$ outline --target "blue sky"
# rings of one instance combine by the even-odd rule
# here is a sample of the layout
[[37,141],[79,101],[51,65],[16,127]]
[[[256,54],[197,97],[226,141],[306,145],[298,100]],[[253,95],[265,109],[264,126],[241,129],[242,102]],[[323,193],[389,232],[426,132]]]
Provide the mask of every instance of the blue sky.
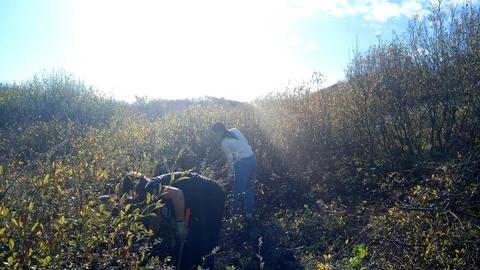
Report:
[[324,85],[330,85],[344,78],[343,70],[347,65],[355,47],[364,50],[377,43],[377,35],[388,40],[394,31],[401,33],[406,31],[408,21],[414,13],[425,14],[428,2],[414,0],[398,1],[376,0],[255,0],[231,1],[227,0],[171,1],[41,0],[0,0],[0,82],[18,84],[37,75],[59,71],[71,74],[100,90],[119,99],[133,101],[135,95],[156,98],[177,99],[212,96],[241,101],[249,101],[270,92],[284,91],[287,81],[296,82],[309,79],[314,70],[324,74],[326,81]]

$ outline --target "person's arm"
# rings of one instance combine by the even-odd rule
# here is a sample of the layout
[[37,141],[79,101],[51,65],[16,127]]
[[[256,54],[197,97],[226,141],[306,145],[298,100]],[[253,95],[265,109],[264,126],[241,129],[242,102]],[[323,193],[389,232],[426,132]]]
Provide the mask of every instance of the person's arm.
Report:
[[173,204],[175,213],[176,221],[184,221],[185,219],[185,200],[183,191],[177,188],[169,186],[166,190],[162,197],[166,199],[171,200]]
[[172,200],[175,212],[177,227],[179,238],[183,242],[187,241],[188,233],[185,224],[185,200],[183,191],[174,187],[169,186],[164,195],[161,195],[166,199]]
[[222,149],[226,157],[228,166],[228,172],[227,177],[233,176],[234,168],[234,161],[233,154],[226,140],[224,140],[221,145],[222,147]]

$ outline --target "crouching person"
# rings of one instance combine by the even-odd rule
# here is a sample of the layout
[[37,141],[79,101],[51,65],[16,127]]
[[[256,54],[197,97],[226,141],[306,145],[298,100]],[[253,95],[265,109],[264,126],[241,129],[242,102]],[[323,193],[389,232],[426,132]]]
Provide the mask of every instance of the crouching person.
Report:
[[[224,211],[225,197],[223,190],[216,182],[201,175],[196,173],[186,172],[177,172],[160,175],[149,179],[140,174],[142,178],[147,180],[144,191],[153,195],[156,199],[160,199],[172,202],[165,205],[173,205],[173,212],[176,220],[178,232],[177,251],[180,262],[180,269],[196,269],[197,266],[202,266],[206,269],[214,269],[214,254],[210,255],[219,242],[219,233],[222,223],[222,219]],[[150,228],[155,232],[161,228],[159,218],[153,220]],[[161,215],[162,209],[158,209],[157,216]],[[140,175],[136,173],[137,178]]]

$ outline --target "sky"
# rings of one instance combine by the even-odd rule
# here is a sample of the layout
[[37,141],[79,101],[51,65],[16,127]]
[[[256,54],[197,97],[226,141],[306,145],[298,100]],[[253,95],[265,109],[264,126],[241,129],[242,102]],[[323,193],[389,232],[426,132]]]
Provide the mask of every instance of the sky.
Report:
[[412,0],[327,0],[244,0],[240,1],[220,0],[184,1],[140,0],[130,1],[114,0],[0,0],[0,83],[20,84],[37,76],[59,72],[68,74],[119,100],[134,101],[136,96],[141,97],[169,99],[195,98],[209,96],[247,102],[271,92],[283,92],[287,85],[309,80],[314,71],[322,73],[325,80],[322,86],[328,86],[344,79],[344,71],[355,50],[366,50],[370,46],[378,44],[378,36],[387,41],[392,36],[392,32],[401,33],[407,31],[407,24],[414,13],[425,14],[428,7],[426,1]]

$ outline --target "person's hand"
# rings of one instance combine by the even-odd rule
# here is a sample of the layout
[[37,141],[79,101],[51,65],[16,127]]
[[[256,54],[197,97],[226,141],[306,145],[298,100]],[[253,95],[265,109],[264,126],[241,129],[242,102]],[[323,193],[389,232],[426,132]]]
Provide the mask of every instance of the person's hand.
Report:
[[177,225],[178,234],[180,241],[185,242],[188,236],[188,232],[185,227],[185,221],[179,221],[178,220]]

